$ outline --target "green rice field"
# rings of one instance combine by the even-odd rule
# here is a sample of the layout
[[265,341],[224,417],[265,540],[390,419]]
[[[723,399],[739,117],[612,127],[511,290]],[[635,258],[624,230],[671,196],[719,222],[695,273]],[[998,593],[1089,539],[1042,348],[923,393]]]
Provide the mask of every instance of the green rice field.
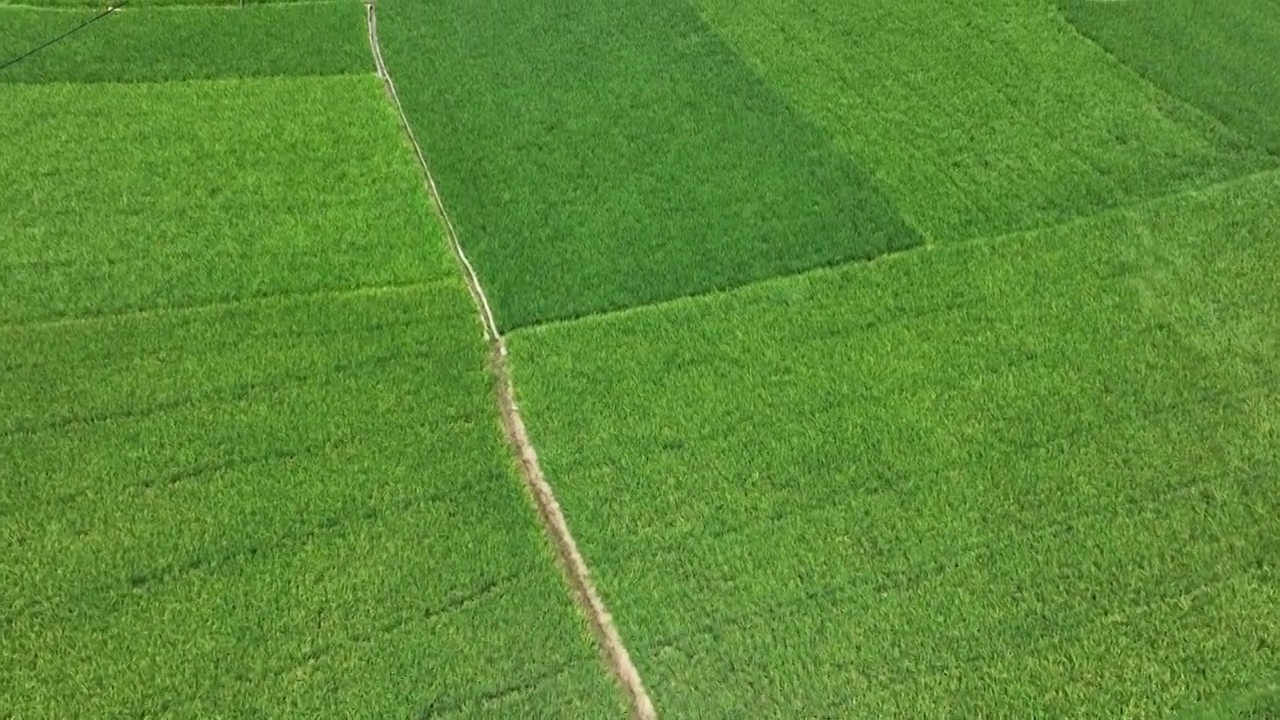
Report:
[[1052,3],[1041,0],[948,0],[933,3],[884,1],[847,3],[836,0],[774,0],[744,12],[731,0],[691,0],[708,22],[784,94],[823,126],[833,140],[879,177],[914,224],[939,241],[968,239],[1060,222],[1108,208],[1225,179],[1273,164],[1263,152],[1206,111],[1151,84],[1097,45],[1084,41]]
[[1280,157],[1280,125],[1275,119],[1280,111],[1280,96],[1274,66],[1255,53],[1280,44],[1280,23],[1276,19],[1276,2],[1249,2],[1221,5],[1180,0],[1158,3],[1128,2],[1091,2],[1087,0],[1059,0],[1065,15],[1080,31],[1110,53],[1118,57],[1151,82],[1175,96],[1206,109],[1229,128]]
[[[372,73],[372,63],[365,38],[363,6],[355,2],[336,2],[251,5],[242,10],[216,6],[140,8],[134,2],[104,20],[88,27],[71,41],[57,44],[0,73],[0,82],[126,82],[285,76],[319,76]],[[0,57],[8,57],[26,50],[34,38],[55,37],[81,21],[84,10],[57,10],[24,6],[9,8],[0,3]]]
[[[0,72],[0,718],[653,718],[634,697],[644,693],[660,718],[1033,718],[1263,720],[1280,717],[1280,68],[1278,0],[1065,0],[528,2],[379,0],[376,25],[397,96],[377,73],[364,4],[351,0],[226,3],[137,0]],[[102,12],[91,0],[0,1],[0,64]],[[611,622],[583,599],[562,535],[529,490],[532,457],[503,411],[508,376],[529,438]],[[448,223],[427,188],[398,108],[428,161]],[[632,684],[603,626],[615,627],[644,689]],[[486,342],[486,301],[506,349]],[[453,255],[451,226],[470,264]]]
[[518,381],[545,461],[608,597],[658,699],[676,716],[769,716],[1040,717],[1165,717],[1280,675],[1279,493],[1273,476],[1280,459],[1280,293],[1271,282],[1279,256],[1280,174],[1267,174],[1195,196],[1099,216],[1067,227],[963,245],[757,285],[739,292],[513,334]]
[[[300,35],[294,58],[361,56],[340,74],[321,62],[315,75],[288,74],[303,64],[233,65],[217,80],[178,61],[93,67],[88,78],[162,82],[67,82],[72,46],[59,46],[67,63],[48,65],[51,80],[0,86],[0,384],[0,717],[337,717],[621,715],[623,706],[567,593],[505,447],[492,401],[481,328],[369,55],[362,11],[332,21],[333,5],[293,9],[125,10],[118,17],[140,32],[174,20],[229,52],[248,19],[273,12],[303,27],[341,26],[332,56]],[[125,45],[103,23],[89,47],[108,56]]]
[[521,3],[449,3],[388,0],[382,12],[388,59],[470,252],[482,268],[500,325],[507,329],[731,287],[777,274],[899,250],[922,242],[869,175],[756,74],[680,0],[644,4],[591,1],[571,6],[550,0]]

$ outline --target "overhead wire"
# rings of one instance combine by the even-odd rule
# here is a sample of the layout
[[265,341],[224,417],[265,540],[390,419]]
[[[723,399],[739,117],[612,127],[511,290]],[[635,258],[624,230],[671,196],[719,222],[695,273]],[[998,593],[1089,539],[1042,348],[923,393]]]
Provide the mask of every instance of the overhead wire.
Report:
[[117,4],[110,6],[96,15],[89,18],[62,34],[34,47],[27,51],[0,63],[0,72],[73,35],[127,5],[130,0],[122,0]]

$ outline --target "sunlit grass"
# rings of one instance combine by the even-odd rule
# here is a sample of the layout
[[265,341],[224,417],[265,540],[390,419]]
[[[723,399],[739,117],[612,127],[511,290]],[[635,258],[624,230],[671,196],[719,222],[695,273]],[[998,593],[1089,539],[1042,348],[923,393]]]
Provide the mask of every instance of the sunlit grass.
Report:
[[659,705],[669,717],[1012,717],[1163,718],[1280,676],[1280,540],[1274,520],[1280,515],[1280,295],[1273,277],[1280,260],[1280,176],[1272,175],[1032,234],[951,246],[761,285],[727,294],[513,333],[510,343],[525,412],[544,464]]
[[478,318],[432,216],[412,157],[375,77],[365,76],[155,85],[0,86],[0,261],[0,676],[0,715],[30,718],[135,716],[404,717],[416,714],[609,716],[623,709],[562,580],[502,441]]

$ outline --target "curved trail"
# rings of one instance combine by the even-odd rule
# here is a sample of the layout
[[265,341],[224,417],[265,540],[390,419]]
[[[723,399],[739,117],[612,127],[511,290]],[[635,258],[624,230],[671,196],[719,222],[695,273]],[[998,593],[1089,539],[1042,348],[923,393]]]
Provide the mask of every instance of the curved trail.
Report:
[[506,343],[498,329],[490,304],[473,266],[462,248],[455,228],[448,214],[424,154],[399,99],[394,83],[387,68],[378,38],[375,3],[366,3],[369,38],[378,76],[382,79],[418,161],[431,199],[445,227],[450,247],[462,270],[465,281],[480,314],[486,340],[490,347],[490,363],[497,382],[498,399],[503,425],[519,461],[522,477],[533,499],[573,593],[585,613],[608,664],[628,698],[632,716],[638,720],[657,720],[656,712],[608,610],[595,587],[552,488],[544,476],[515,399],[514,389],[508,365]]

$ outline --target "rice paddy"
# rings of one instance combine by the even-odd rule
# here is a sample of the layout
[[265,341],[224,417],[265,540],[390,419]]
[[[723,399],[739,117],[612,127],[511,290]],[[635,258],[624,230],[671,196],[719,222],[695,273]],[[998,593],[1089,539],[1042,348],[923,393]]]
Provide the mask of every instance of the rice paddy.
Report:
[[[363,6],[354,2],[253,5],[243,10],[230,7],[139,8],[132,3],[75,35],[74,41],[57,44],[0,73],[0,82],[126,82],[309,75],[370,74],[373,65],[364,39]],[[53,38],[83,21],[85,10],[7,7],[0,3],[0,58],[7,58],[28,50],[34,38]]]
[[937,3],[775,0],[744,10],[731,0],[693,0],[708,22],[841,146],[890,187],[903,212],[926,234],[941,241],[959,240],[1042,226],[1274,165],[1203,111],[1155,88],[1101,49],[1080,39],[1051,3],[1035,0],[950,1]]
[[[1107,3],[1060,0],[1065,14],[1077,28],[1158,86],[1187,101],[1199,105],[1230,128],[1268,150],[1273,155],[1280,156],[1280,100],[1274,64],[1267,62],[1257,53],[1280,44],[1280,15],[1274,0],[1251,0],[1226,6],[1181,0],[1163,3]],[[1178,52],[1168,52],[1170,46],[1178,48]]]
[[[344,37],[367,57],[364,74],[172,82],[100,82],[105,71],[130,81],[193,75],[148,64],[87,69],[93,81],[0,85],[0,447],[0,717],[323,717],[620,715],[624,707],[564,586],[502,440],[477,319],[366,46],[359,12]],[[244,29],[228,12],[137,9],[131,17],[184,17],[205,35]]]
[[1280,176],[1272,174],[1066,226],[772,282],[728,294],[516,333],[510,339],[518,383],[545,466],[659,705],[669,716],[1016,717],[1167,717],[1280,676],[1277,464],[1280,460],[1280,295],[1268,280],[1279,260]]
[[[651,717],[565,558],[565,538],[523,485],[544,474],[658,717],[1264,719],[1280,707],[1280,156],[1276,0],[1219,4],[1042,0],[895,2],[668,0],[505,3],[383,0],[375,10],[396,97],[376,73],[364,5],[350,0],[201,4],[137,0],[0,73],[0,717]],[[0,3],[0,64],[103,10],[86,0]],[[424,148],[447,218],[432,203],[396,103]],[[474,297],[447,233],[452,226],[485,295]],[[489,347],[478,310],[488,301],[505,338]],[[505,404],[508,372],[519,409]]]
[[782,273],[899,250],[921,242],[866,173],[760,80],[729,48],[717,39],[682,0],[638,4],[595,0],[568,7],[548,0],[503,5],[390,0],[381,6],[387,58],[468,249],[478,264],[501,326],[507,329],[730,287]]

